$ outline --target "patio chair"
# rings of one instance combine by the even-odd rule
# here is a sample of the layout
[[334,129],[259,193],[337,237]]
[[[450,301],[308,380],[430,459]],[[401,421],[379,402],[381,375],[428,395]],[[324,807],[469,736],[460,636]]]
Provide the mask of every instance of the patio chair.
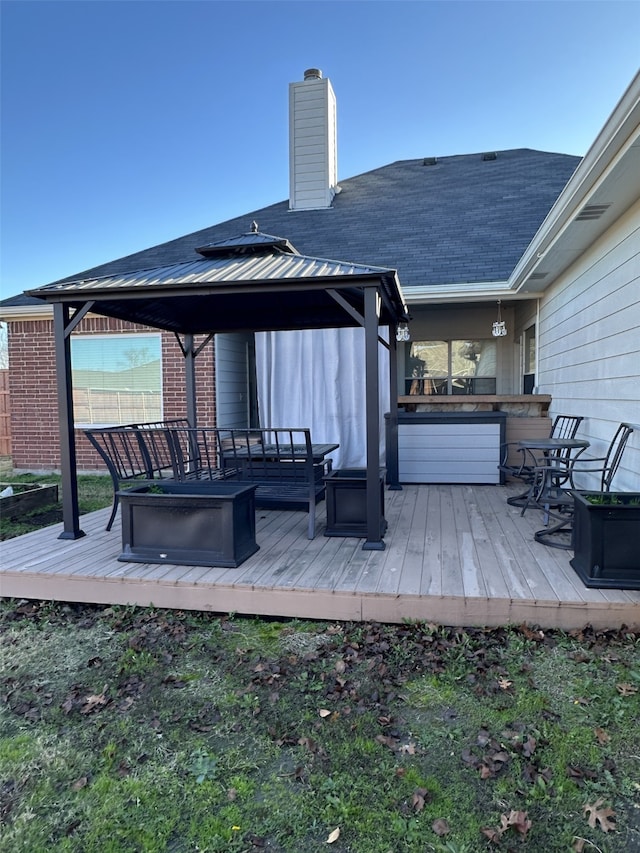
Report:
[[[512,477],[531,483],[533,479],[533,474],[538,461],[526,448],[520,446],[521,441],[505,443],[501,447],[501,463],[499,467],[500,471]],[[549,438],[568,439],[574,439],[581,422],[585,420],[583,416],[557,415],[552,423]],[[520,455],[518,463],[510,464],[508,460],[514,448]]]
[[550,461],[537,465],[534,470],[534,480],[539,496],[537,500],[539,505],[543,505],[545,500],[542,493],[546,490],[554,494],[553,504],[555,512],[545,509],[546,518],[555,520],[555,524],[535,532],[534,537],[536,541],[549,546],[566,550],[571,549],[573,544],[571,540],[574,505],[574,499],[571,492],[579,488],[575,481],[576,475],[599,475],[599,487],[593,491],[609,492],[615,475],[619,468],[629,439],[635,430],[640,430],[640,426],[621,422],[614,435],[604,457],[589,457],[582,454],[576,457]]

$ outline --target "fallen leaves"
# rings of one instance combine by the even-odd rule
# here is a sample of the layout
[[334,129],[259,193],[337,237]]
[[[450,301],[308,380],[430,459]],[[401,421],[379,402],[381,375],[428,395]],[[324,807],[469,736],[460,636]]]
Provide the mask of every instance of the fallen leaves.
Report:
[[596,828],[598,825],[603,832],[608,832],[616,829],[615,819],[616,812],[610,807],[603,808],[604,799],[600,798],[592,804],[585,804],[583,808],[583,814],[588,815],[588,823],[591,828]]
[[463,750],[462,759],[465,763],[478,770],[481,779],[486,780],[495,776],[510,762],[510,754],[498,740],[492,737],[486,729],[481,729],[478,733],[476,740],[477,746],[482,749],[482,755],[478,756],[470,749]]
[[449,824],[447,820],[443,818],[439,818],[434,820],[432,824],[432,829],[437,836],[442,837],[446,835],[450,832],[450,828]]
[[508,815],[502,814],[500,820],[500,826],[496,828],[487,827],[481,830],[491,843],[498,843],[506,832],[512,828],[524,839],[532,826],[532,822],[528,817],[528,813],[520,810],[511,810]]
[[109,704],[111,700],[108,696],[108,685],[105,685],[100,693],[87,694],[85,689],[78,685],[74,685],[61,704],[61,708],[67,715],[77,709],[81,714],[86,716],[104,708]]
[[431,795],[427,788],[417,788],[414,792],[411,802],[411,807],[415,813],[419,813],[423,810],[426,803],[430,801]]
[[93,694],[86,696],[80,710],[80,714],[87,715],[105,706],[108,702],[107,693],[108,685],[104,685],[102,692],[98,694]]
[[340,829],[341,828],[337,827],[330,833],[326,841],[327,844],[331,844],[338,840],[340,836]]

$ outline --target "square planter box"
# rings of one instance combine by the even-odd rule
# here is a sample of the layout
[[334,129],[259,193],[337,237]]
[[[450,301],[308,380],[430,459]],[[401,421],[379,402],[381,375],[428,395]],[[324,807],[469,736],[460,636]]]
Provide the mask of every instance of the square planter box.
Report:
[[259,549],[255,539],[255,485],[212,481],[162,483],[123,490],[118,493],[121,508],[123,552],[118,559],[127,562],[161,563],[224,567],[237,567]]
[[[366,469],[336,469],[325,477],[327,520],[325,536],[334,536],[367,538],[366,497]],[[381,537],[386,532],[387,524],[384,515],[384,470],[380,470],[379,479],[379,520]]]
[[573,524],[573,542],[574,556],[569,562],[587,587],[596,588],[640,589],[640,493],[629,493],[572,491],[575,505]]

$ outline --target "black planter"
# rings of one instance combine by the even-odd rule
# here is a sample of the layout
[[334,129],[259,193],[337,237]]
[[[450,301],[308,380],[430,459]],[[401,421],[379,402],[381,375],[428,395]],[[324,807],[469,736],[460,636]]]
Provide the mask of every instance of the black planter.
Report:
[[121,507],[123,551],[118,559],[127,562],[161,563],[225,567],[237,567],[259,549],[255,537],[255,485],[213,481],[173,482],[122,490],[118,493]]
[[[366,485],[366,469],[336,469],[325,477],[327,520],[325,536],[334,536],[367,538]],[[384,471],[381,469],[379,477],[379,512],[380,536],[386,532],[387,524],[384,515]]]
[[[596,588],[640,589],[640,493],[626,493],[573,491],[575,505],[573,527],[573,542],[574,556],[569,562],[587,587]],[[589,498],[598,502],[593,503]]]

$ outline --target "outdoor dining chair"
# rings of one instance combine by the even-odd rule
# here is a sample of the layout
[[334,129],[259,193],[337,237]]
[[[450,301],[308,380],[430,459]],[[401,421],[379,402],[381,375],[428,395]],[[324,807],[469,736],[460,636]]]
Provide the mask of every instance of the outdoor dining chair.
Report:
[[[506,443],[501,446],[501,463],[498,468],[504,473],[512,477],[531,483],[533,479],[533,475],[538,459],[522,445],[524,440]],[[581,422],[585,420],[583,416],[564,415],[557,415],[553,421],[548,438],[561,439],[574,439]],[[509,458],[513,449],[518,452],[519,456],[517,463],[509,463]]]
[[609,492],[614,478],[619,468],[630,437],[634,431],[640,430],[640,426],[622,422],[618,427],[604,457],[590,457],[583,454],[558,460],[546,460],[534,468],[534,483],[539,495],[537,501],[539,505],[544,504],[544,492],[548,491],[554,494],[554,511],[546,510],[546,518],[554,519],[555,523],[534,533],[535,540],[548,546],[568,550],[572,548],[571,538],[574,507],[573,491],[580,488],[575,479],[581,475],[598,475],[599,485],[594,491]]

